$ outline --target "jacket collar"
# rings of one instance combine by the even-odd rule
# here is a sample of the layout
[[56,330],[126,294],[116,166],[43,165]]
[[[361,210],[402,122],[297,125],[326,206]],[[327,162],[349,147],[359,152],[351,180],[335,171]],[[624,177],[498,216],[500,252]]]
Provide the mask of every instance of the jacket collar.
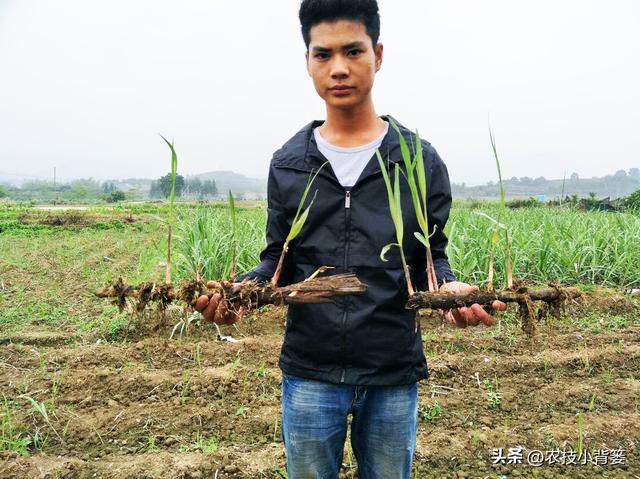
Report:
[[[322,165],[327,159],[322,155],[318,149],[313,130],[324,123],[324,120],[314,120],[305,127],[305,137],[306,151],[304,157],[305,165],[310,169],[316,169]],[[390,124],[388,130],[379,148],[380,153],[385,161],[388,159],[390,163],[395,163],[402,160],[401,154],[393,154],[400,151],[400,142],[397,133]],[[407,141],[413,141],[408,137],[411,135],[409,131],[393,117],[389,115],[381,115],[382,119],[388,122],[390,117],[394,121]],[[372,159],[377,171],[379,171],[379,166],[375,155]],[[363,177],[369,168],[372,162],[369,162],[363,173]]]
[[[289,167],[308,172],[315,171],[327,160],[318,149],[313,133],[313,129],[323,124],[325,120],[314,120],[301,129],[291,140],[287,142],[279,152],[277,162],[278,166]],[[402,161],[398,133],[390,126],[379,148],[380,153],[385,161],[394,164]],[[360,176],[359,180],[381,171],[375,154],[373,155]],[[385,122],[391,119],[395,122],[406,141],[410,144],[415,141],[413,134],[392,116],[388,115],[380,115]],[[325,167],[320,175],[334,176],[329,173]]]

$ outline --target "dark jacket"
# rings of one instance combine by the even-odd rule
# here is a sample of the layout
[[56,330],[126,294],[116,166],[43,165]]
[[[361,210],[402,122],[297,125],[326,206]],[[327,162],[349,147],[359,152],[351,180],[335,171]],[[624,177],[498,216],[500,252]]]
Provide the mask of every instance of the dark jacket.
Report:
[[[329,163],[321,170],[311,188],[307,202],[317,189],[317,196],[302,231],[290,245],[279,282],[281,286],[304,280],[322,265],[333,266],[330,273],[353,272],[369,287],[365,294],[335,298],[335,304],[288,305],[287,324],[279,364],[284,373],[328,382],[363,385],[397,385],[411,383],[428,377],[429,373],[422,347],[420,328],[415,332],[415,312],[404,308],[408,295],[399,250],[396,246],[387,253],[385,263],[379,257],[384,244],[396,242],[394,226],[390,214],[385,186],[377,158],[374,154],[354,186],[346,188],[340,185]],[[270,165],[268,181],[268,217],[266,231],[267,246],[260,255],[261,263],[251,271],[237,279],[252,278],[265,282],[272,276],[308,179],[326,160],[317,147],[312,130],[323,122],[314,121],[303,128],[275,153]],[[454,281],[445,252],[447,239],[443,231],[451,205],[450,184],[446,167],[433,147],[422,139],[423,156],[428,177],[428,216],[430,228],[437,227],[430,241],[439,281]],[[401,180],[401,196],[404,224],[404,250],[416,290],[426,289],[425,249],[413,235],[419,229],[405,177]],[[397,131],[390,127],[379,149],[384,160],[390,163],[390,177],[393,185],[393,164],[399,162],[404,168]],[[413,134],[395,120],[408,143],[415,142]]]

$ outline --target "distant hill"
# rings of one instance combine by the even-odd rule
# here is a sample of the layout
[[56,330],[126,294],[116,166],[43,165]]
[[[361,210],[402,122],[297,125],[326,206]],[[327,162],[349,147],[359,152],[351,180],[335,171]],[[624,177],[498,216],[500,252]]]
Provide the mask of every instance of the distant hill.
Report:
[[267,178],[258,178],[248,177],[244,175],[226,170],[201,173],[196,175],[190,175],[186,178],[198,178],[201,180],[215,180],[218,192],[225,197],[229,189],[233,192],[234,196],[243,196],[247,199],[260,198],[266,198],[267,188]]
[[[525,177],[504,179],[505,193],[507,197],[516,198],[542,197],[546,200],[556,199],[562,195],[567,196],[576,195],[580,197],[585,197],[593,193],[599,198],[609,197],[613,199],[624,197],[640,188],[640,169],[632,168],[627,172],[619,169],[615,174],[602,177],[582,178],[576,173],[569,175],[564,179],[546,179],[542,177],[535,178]],[[479,199],[488,198],[498,198],[500,194],[498,182],[490,182],[484,185],[468,186],[463,183],[452,183],[452,195],[456,198],[464,199],[469,198]]]

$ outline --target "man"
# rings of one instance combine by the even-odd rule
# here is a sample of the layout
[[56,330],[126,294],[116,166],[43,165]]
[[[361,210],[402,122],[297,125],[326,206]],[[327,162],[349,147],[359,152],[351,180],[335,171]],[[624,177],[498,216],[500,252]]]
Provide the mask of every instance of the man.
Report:
[[[315,121],[304,127],[274,154],[269,170],[268,197],[267,245],[256,268],[236,280],[268,281],[272,276],[309,175],[328,160],[312,186],[318,192],[305,225],[287,253],[279,284],[284,285],[304,280],[321,265],[333,266],[333,273],[352,271],[369,287],[364,295],[337,298],[335,304],[291,305],[288,309],[286,332],[279,362],[282,373],[282,430],[286,451],[288,476],[292,479],[337,478],[348,425],[348,414],[352,415],[351,440],[361,478],[409,478],[416,440],[418,399],[417,381],[429,377],[422,346],[420,327],[416,328],[415,311],[405,309],[407,289],[398,248],[389,251],[385,263],[379,257],[382,246],[395,241],[395,232],[389,211],[385,187],[375,153],[376,148],[391,166],[402,161],[398,134],[389,124],[390,116],[377,116],[371,94],[376,72],[381,68],[384,47],[379,41],[379,14],[376,0],[302,0],[299,14],[306,50],[306,66],[316,90],[326,105],[326,121]],[[436,230],[430,240],[438,280],[446,291],[470,292],[478,288],[456,281],[444,252],[448,241],[443,231],[451,204],[450,186],[446,167],[432,146],[423,140],[424,161],[429,180],[429,225]],[[425,248],[411,234],[419,230],[406,181],[401,178],[405,236],[403,247],[414,284],[420,291],[426,288]],[[447,319],[457,327],[494,323],[494,318],[478,305],[446,312]],[[217,295],[210,302],[198,301],[205,318],[222,322],[240,319]],[[398,125],[407,141],[415,141],[410,131]],[[496,302],[495,309],[504,309],[504,304]]]

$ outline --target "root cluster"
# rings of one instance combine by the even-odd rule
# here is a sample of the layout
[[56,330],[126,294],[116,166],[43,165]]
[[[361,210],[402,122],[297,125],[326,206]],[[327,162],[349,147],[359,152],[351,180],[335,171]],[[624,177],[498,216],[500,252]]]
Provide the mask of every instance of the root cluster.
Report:
[[207,288],[205,283],[199,280],[188,281],[178,285],[148,282],[135,286],[125,284],[121,277],[114,285],[96,289],[96,296],[104,298],[113,298],[122,312],[126,304],[127,298],[135,299],[135,311],[141,313],[149,303],[156,302],[163,311],[169,303],[180,301],[193,308],[199,296],[206,295],[210,298],[217,293],[236,307],[242,306],[247,311],[268,304],[280,305],[285,304],[318,303],[331,303],[331,297],[363,293],[367,287],[358,280],[354,273],[342,274],[311,278],[299,283],[283,287],[273,287],[271,283],[259,284],[254,281],[245,281],[238,283],[220,282],[213,288]]
[[[567,301],[581,296],[581,292],[576,288],[571,287],[563,288],[553,283],[546,288],[529,289],[521,283],[515,283],[513,288],[500,291],[482,291],[470,294],[457,294],[445,292],[419,292],[412,294],[406,307],[414,309],[440,309],[444,310],[471,306],[475,304],[490,308],[493,302],[497,300],[506,303],[517,303],[523,331],[528,335],[535,335],[536,325],[536,320],[549,312],[558,317]],[[535,302],[542,302],[541,306],[536,308]]]

